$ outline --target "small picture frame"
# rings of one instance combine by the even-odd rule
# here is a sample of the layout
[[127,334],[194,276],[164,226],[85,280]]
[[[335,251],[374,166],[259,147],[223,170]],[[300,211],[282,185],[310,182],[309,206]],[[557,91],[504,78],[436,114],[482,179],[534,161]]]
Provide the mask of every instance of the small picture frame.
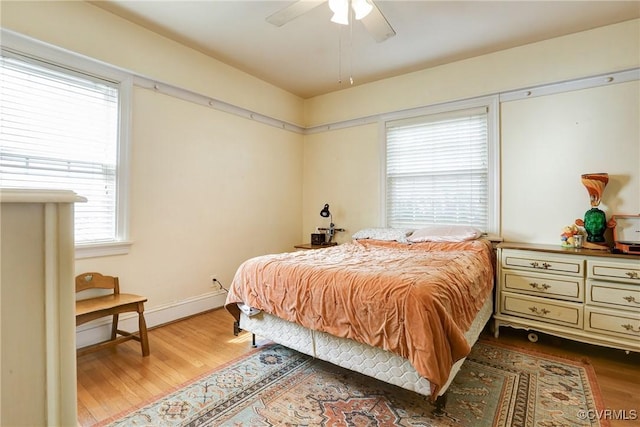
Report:
[[314,245],[322,245],[325,243],[326,239],[326,235],[323,233],[312,233],[311,236],[311,244]]

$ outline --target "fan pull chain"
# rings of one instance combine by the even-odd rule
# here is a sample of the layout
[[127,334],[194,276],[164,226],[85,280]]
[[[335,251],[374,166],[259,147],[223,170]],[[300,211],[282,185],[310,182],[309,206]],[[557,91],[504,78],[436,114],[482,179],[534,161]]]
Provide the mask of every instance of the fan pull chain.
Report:
[[[348,13],[349,13],[348,23],[349,33],[348,38],[349,72],[349,79],[350,85],[354,85],[353,72],[353,22],[355,19],[355,13],[352,9],[351,5],[351,1],[349,1]],[[339,50],[338,73],[338,84],[342,86],[343,80],[342,76],[343,70],[343,51],[342,47],[343,45],[343,26],[341,25],[339,30],[338,45]]]
[[353,74],[353,22],[355,18],[355,13],[351,7],[351,1],[349,1],[349,59],[349,77],[350,85],[354,85]]
[[338,82],[341,86],[342,84],[342,28],[340,28],[339,31],[338,36],[339,34],[338,41],[339,54],[338,73]]

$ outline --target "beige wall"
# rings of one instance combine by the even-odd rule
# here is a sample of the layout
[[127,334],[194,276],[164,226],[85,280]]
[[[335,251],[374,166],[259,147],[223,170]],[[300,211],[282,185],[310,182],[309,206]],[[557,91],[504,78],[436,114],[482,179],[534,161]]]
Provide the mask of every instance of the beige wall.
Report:
[[[121,276],[126,289],[149,296],[148,310],[158,310],[212,293],[208,276],[215,272],[227,286],[240,262],[254,255],[290,250],[294,244],[307,241],[310,233],[328,223],[318,215],[323,203],[330,203],[336,225],[349,230],[337,236],[343,242],[359,228],[379,225],[381,196],[381,132],[377,122],[303,136],[137,87],[133,95],[131,186],[131,236],[134,243],[128,255],[79,260],[77,272],[93,269]],[[304,101],[273,86],[123,20],[86,2],[2,2],[2,26],[44,41],[171,84],[283,120],[311,126],[413,108],[640,66],[640,19],[466,60],[342,91]],[[605,192],[605,205],[627,212],[640,212],[638,128],[638,82],[604,89],[591,89],[583,93],[515,101],[502,105],[502,216],[503,233],[507,238],[555,242],[560,227],[586,211],[587,196],[578,181],[580,172],[603,171],[613,173],[613,182]],[[546,171],[545,186],[537,187],[538,179],[522,173],[517,163],[538,144],[559,156],[537,156],[525,166]],[[555,213],[542,219],[522,212],[521,194],[527,188],[533,199],[555,207]],[[538,135],[523,130],[537,119],[554,120]],[[603,148],[603,135],[618,134],[613,151]],[[548,105],[564,109],[549,118]],[[568,126],[577,119],[590,126]],[[559,160],[568,153],[576,154],[571,159]],[[585,106],[573,114],[575,106]],[[558,129],[568,130],[560,137]],[[606,152],[607,157],[592,154]]]
[[305,125],[314,126],[378,114],[435,104],[454,100],[465,99],[512,90],[638,67],[640,63],[640,20],[633,20],[618,24],[548,40],[427,69],[420,71],[316,97],[305,102]]
[[303,235],[304,239],[309,240],[309,234],[315,231],[316,227],[327,227],[330,220],[320,217],[319,213],[325,203],[329,203],[336,227],[346,229],[346,232],[336,233],[336,241],[341,242],[349,241],[352,234],[362,227],[377,225],[380,211],[381,196],[380,185],[380,146],[378,124],[362,126],[309,135],[305,137],[304,152]]
[[212,273],[228,287],[238,265],[249,257],[271,252],[281,252],[292,248],[298,242],[301,223],[302,136],[137,87],[134,93],[131,182],[131,237],[133,245],[129,255],[80,260],[76,263],[78,272],[95,269],[120,276],[122,284],[129,290],[150,296],[149,308],[187,299],[212,291],[209,278]]
[[[129,254],[77,260],[76,273],[92,270],[120,276],[124,290],[148,296],[147,321],[151,325],[222,304],[225,295],[212,286],[210,275],[214,274],[227,287],[241,262],[255,255],[289,250],[300,241],[302,214],[302,162],[303,136],[134,85],[132,117],[130,194],[130,232],[133,243]],[[127,22],[89,3],[88,2],[2,2],[2,27],[108,63],[147,77],[293,123],[302,123],[303,102],[300,98],[194,51]]]
[[[640,91],[636,82],[509,102],[501,104],[501,196],[502,234],[506,240],[557,244],[563,226],[570,224],[589,208],[588,194],[580,182],[580,174],[592,172],[609,172],[612,179],[605,192],[602,208],[609,216],[614,213],[640,214],[640,124],[639,120]],[[312,127],[408,109],[565,81],[640,67],[640,20],[634,20],[441,66],[311,99],[306,102],[306,122]],[[380,201],[381,197],[380,140],[382,132],[375,123],[306,136],[305,141],[304,164],[304,233],[310,233],[321,220],[316,209],[326,199],[339,214],[335,222],[339,226],[346,226],[351,234],[361,228],[381,225]]]
[[609,217],[613,214],[640,214],[640,82],[634,81],[620,84],[503,103],[502,108],[502,195],[503,237],[508,240],[541,243],[558,243],[562,228],[581,218],[590,207],[589,195],[579,177],[585,173],[608,172],[610,180],[604,191],[600,207]]
[[303,123],[303,100],[285,91],[175,42],[144,29],[84,1],[10,1],[1,2],[0,17],[2,26],[20,33],[134,72],[140,75],[171,84],[264,114],[297,124]]

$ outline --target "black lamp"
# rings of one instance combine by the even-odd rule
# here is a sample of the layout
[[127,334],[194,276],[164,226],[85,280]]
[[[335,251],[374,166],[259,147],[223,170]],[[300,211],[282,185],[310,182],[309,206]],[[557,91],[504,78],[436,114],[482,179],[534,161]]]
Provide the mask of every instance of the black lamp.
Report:
[[332,217],[331,213],[329,209],[329,204],[325,204],[323,208],[320,213],[320,216],[325,218],[330,217]]
[[332,219],[332,215],[329,209],[329,204],[325,204],[323,208],[320,212],[320,216],[324,218],[330,218],[330,223],[329,228],[319,228],[319,230],[326,231],[329,238],[324,244],[330,245],[332,243],[332,239],[336,231],[346,231],[341,228],[335,228],[335,224],[334,224]]

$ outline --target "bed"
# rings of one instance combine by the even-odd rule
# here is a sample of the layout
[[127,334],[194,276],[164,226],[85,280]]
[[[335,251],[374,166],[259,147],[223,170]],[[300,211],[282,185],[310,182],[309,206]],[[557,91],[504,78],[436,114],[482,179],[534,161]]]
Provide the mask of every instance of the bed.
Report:
[[348,243],[323,249],[259,256],[246,261],[239,267],[229,290],[225,306],[234,317],[240,329],[315,357],[436,399],[444,393],[492,314],[493,309],[494,259],[491,242],[481,237],[457,242],[356,239]]

